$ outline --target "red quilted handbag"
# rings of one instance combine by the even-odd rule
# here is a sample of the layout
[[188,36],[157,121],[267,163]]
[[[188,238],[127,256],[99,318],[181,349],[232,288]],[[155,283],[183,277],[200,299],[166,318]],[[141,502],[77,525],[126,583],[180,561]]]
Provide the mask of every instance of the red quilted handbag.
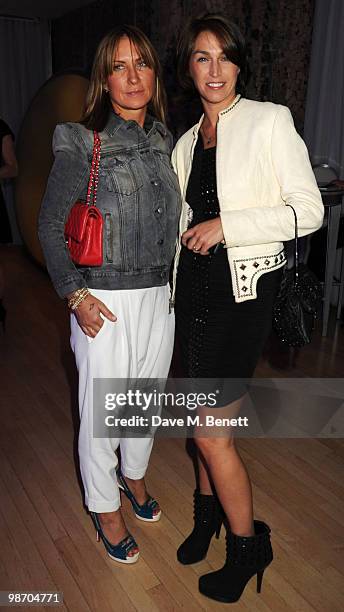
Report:
[[100,211],[96,206],[97,191],[99,172],[99,167],[101,148],[101,141],[98,133],[94,130],[94,138],[93,155],[88,186],[86,203],[77,201],[73,206],[68,217],[65,227],[65,237],[71,258],[75,263],[85,266],[98,266],[102,265],[103,259],[103,218]]

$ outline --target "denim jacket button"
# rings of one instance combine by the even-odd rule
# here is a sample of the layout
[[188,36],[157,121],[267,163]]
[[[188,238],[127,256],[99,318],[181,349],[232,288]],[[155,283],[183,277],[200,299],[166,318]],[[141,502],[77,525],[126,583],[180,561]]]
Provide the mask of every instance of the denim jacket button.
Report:
[[162,245],[164,241],[163,239],[159,239],[157,243],[158,245]]
[[152,185],[156,186],[160,185],[159,184],[157,180],[153,180],[151,181]]
[[159,215],[160,214],[163,212],[163,208],[161,207],[160,207],[156,209],[156,211]]

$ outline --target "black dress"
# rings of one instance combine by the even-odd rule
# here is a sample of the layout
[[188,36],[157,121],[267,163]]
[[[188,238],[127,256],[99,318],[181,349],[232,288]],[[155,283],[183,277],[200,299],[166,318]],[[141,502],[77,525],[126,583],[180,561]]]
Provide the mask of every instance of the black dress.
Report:
[[[236,378],[249,379],[253,373],[271,328],[273,302],[280,283],[282,271],[278,270],[264,274],[259,280],[257,290],[258,298],[237,304],[233,295],[230,271],[226,249],[222,247],[208,256],[196,254],[185,247],[181,249],[177,275],[176,296],[176,332],[181,355],[183,371],[186,377],[201,378]],[[204,149],[200,136],[195,147],[192,169],[187,188],[186,200],[194,212],[190,227],[202,222],[219,216],[219,207],[216,184],[216,147]],[[243,394],[237,389],[232,392],[231,401]]]
[[[12,234],[9,219],[1,185],[0,186],[0,243],[12,243]],[[12,132],[8,126],[4,121],[0,119],[0,168],[3,164],[4,166],[1,151],[2,153],[2,141],[5,136],[10,135],[14,141],[14,136]]]

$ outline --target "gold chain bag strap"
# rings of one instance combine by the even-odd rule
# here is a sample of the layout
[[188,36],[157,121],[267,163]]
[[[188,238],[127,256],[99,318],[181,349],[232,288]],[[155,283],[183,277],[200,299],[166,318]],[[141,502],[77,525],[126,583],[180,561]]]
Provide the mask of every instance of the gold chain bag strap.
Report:
[[99,167],[101,151],[101,141],[98,132],[94,131],[93,155],[92,160],[87,192],[86,203],[78,201],[72,207],[65,226],[65,239],[73,262],[79,265],[90,267],[102,265],[103,259],[103,217],[96,205],[99,176]]

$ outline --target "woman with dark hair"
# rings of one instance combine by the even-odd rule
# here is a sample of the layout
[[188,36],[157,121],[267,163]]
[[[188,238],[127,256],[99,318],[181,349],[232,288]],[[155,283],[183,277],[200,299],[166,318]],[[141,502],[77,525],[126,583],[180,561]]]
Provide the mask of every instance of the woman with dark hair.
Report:
[[[175,259],[174,282],[177,333],[185,375],[197,379],[214,379],[214,385],[220,389],[216,416],[235,416],[239,413],[246,390],[245,382],[251,378],[271,327],[273,304],[286,260],[282,241],[293,239],[294,233],[293,205],[297,215],[300,236],[320,228],[323,217],[323,206],[304,143],[295,130],[290,112],[285,106],[247,100],[240,94],[246,71],[245,42],[238,28],[222,15],[208,14],[190,22],[182,33],[178,48],[180,80],[184,88],[194,87],[200,97],[204,112],[198,123],[181,137],[174,150],[172,160],[178,176],[183,198],[179,245]],[[269,526],[253,518],[252,490],[248,474],[236,447],[231,429],[222,430],[220,438],[213,429],[205,432],[207,409],[199,407],[200,425],[194,428],[195,441],[198,451],[198,486],[194,494],[195,514],[194,530],[178,549],[178,560],[184,564],[194,563],[205,557],[212,536],[220,531],[223,515],[227,524],[227,558],[223,569],[200,577],[200,591],[211,598],[225,602],[237,601],[250,578],[257,573],[257,588],[259,592],[264,570],[272,559]]]
[[[137,518],[151,522],[157,521],[162,514],[158,504],[146,491],[144,479],[153,442],[152,438],[108,437],[93,437],[93,380],[97,378],[112,378],[117,392],[118,380],[167,378],[173,345],[174,319],[169,308],[169,272],[174,252],[180,209],[180,195],[178,182],[170,162],[172,139],[165,125],[165,96],[157,54],[145,35],[134,26],[122,26],[112,31],[103,38],[96,53],[86,104],[86,111],[82,123],[67,123],[56,126],[53,143],[55,158],[40,214],[39,233],[50,275],[60,297],[67,298],[71,313],[71,341],[79,373],[79,406],[80,412],[79,457],[86,504],[110,558],[129,564],[137,560],[139,553],[135,539],[127,532],[120,508],[120,487],[129,498]],[[102,214],[104,222],[103,241],[103,263],[97,267],[77,266],[72,261],[65,243],[64,231],[66,221],[74,202],[86,200],[95,129],[99,134],[101,147],[96,205]],[[119,446],[121,453],[121,470],[115,454]]]

